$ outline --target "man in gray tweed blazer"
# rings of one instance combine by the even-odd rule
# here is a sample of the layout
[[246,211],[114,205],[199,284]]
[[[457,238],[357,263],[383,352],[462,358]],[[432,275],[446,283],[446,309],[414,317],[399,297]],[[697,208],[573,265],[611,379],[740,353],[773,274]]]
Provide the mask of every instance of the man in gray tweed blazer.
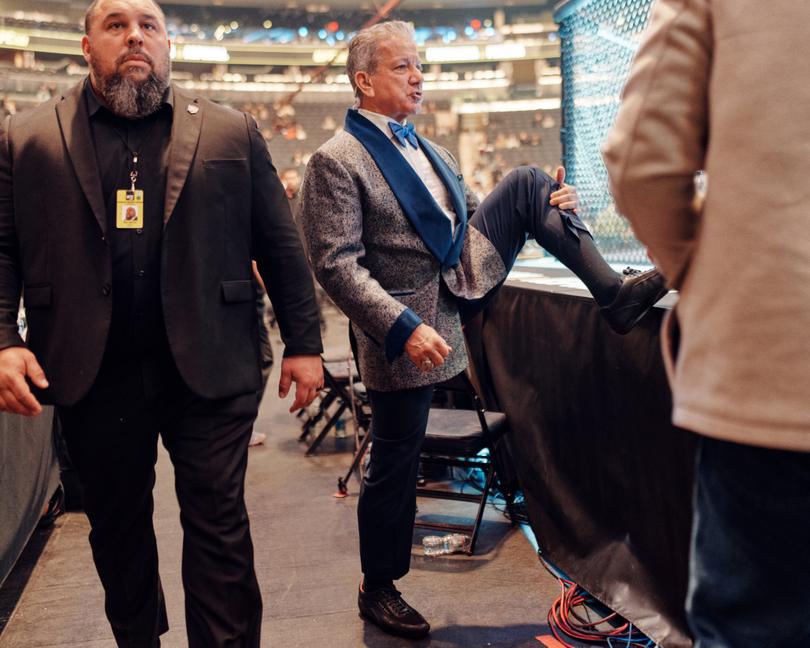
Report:
[[345,129],[321,147],[310,160],[302,189],[300,214],[316,278],[351,321],[361,375],[371,399],[373,450],[358,504],[361,563],[364,576],[359,595],[360,613],[389,633],[415,638],[428,634],[429,624],[403,599],[392,583],[408,573],[414,517],[417,467],[434,385],[461,372],[467,367],[461,319],[482,306],[503,281],[529,234],[583,279],[614,329],[626,333],[664,292],[662,279],[656,270],[624,278],[612,270],[597,251],[590,234],[575,212],[578,203],[575,188],[562,184],[565,170],[559,169],[556,182],[537,168],[522,167],[509,174],[481,204],[464,184],[456,162],[448,152],[414,133],[406,118],[419,110],[422,99],[421,65],[410,25],[389,21],[360,32],[350,43],[347,69],[360,108],[347,111]]

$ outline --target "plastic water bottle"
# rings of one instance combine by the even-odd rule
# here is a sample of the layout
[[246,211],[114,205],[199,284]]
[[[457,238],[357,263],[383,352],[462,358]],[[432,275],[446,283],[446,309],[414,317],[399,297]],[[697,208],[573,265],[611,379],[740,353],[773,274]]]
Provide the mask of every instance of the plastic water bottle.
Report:
[[336,421],[335,428],[335,437],[339,439],[347,438],[348,435],[346,425],[346,419],[344,415]]
[[469,536],[462,534],[455,533],[443,536],[427,536],[423,538],[424,555],[428,556],[439,556],[466,551],[469,545],[470,540]]

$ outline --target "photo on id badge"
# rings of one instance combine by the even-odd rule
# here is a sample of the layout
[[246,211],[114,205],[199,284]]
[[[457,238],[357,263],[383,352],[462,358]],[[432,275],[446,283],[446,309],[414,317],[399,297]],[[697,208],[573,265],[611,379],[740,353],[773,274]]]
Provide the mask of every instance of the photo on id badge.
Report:
[[117,195],[117,213],[116,224],[118,228],[128,229],[129,228],[143,228],[143,192],[140,190],[118,190]]

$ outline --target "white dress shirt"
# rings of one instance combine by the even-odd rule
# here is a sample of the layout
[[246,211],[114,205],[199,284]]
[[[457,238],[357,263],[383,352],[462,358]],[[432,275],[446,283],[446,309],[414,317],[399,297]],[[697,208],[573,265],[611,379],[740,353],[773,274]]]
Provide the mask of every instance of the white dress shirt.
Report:
[[358,109],[359,113],[370,121],[382,131],[389,139],[393,140],[397,149],[405,158],[425,185],[428,190],[451,223],[451,228],[455,229],[457,217],[451,202],[448,190],[434,169],[421,147],[413,148],[408,142],[403,148],[392,132],[388,124],[397,122],[390,117],[363,109]]

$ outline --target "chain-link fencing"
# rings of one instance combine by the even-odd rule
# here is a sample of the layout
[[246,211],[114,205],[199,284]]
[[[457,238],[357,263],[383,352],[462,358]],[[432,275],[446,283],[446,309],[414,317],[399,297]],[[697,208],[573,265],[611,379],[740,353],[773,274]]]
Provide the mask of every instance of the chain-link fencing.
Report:
[[555,15],[561,39],[561,62],[563,85],[561,137],[564,163],[568,173],[567,181],[577,186],[582,206],[582,216],[593,232],[600,249],[609,261],[619,263],[647,262],[646,252],[633,236],[628,223],[616,211],[609,189],[607,172],[599,150],[613,122],[620,103],[620,94],[625,82],[643,30],[646,26],[653,0],[570,0],[558,7]]

